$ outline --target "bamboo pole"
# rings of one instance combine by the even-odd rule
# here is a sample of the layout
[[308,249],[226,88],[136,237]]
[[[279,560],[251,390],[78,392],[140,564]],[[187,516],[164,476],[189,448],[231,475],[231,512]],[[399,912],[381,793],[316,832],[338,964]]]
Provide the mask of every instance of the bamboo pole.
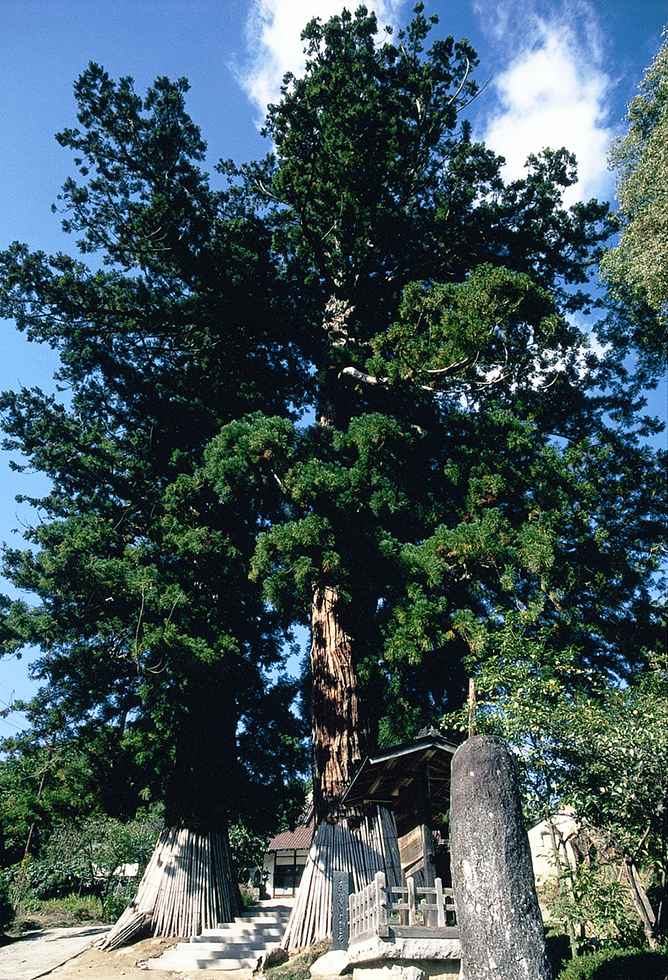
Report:
[[98,944],[105,949],[118,948],[150,924],[154,935],[195,935],[205,927],[215,927],[219,920],[230,920],[238,911],[238,897],[229,878],[229,850],[224,836],[218,833],[200,834],[185,828],[165,828],[160,836],[132,903],[123,913],[116,924]]
[[386,875],[388,888],[401,882],[395,821],[392,812],[376,806],[372,811],[365,814],[353,828],[348,819],[342,818],[335,825],[323,823],[316,829],[291,915],[281,945],[288,950],[307,945],[331,935],[332,897],[332,870],[346,871],[352,874],[354,892],[359,892],[372,883],[376,874],[381,871]]

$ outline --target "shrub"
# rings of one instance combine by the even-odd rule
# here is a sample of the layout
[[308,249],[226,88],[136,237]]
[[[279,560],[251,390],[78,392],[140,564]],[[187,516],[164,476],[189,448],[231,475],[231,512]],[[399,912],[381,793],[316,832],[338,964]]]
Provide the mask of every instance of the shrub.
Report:
[[56,828],[43,849],[43,856],[26,870],[27,880],[35,894],[42,899],[62,897],[71,893],[93,893],[105,898],[124,885],[123,865],[137,864],[140,875],[150,857],[162,823],[156,814],[127,822],[107,817],[91,817],[81,821],[64,824]]
[[115,923],[128,906],[133,896],[132,894],[113,894],[105,897],[102,906],[100,918],[103,922],[112,924]]
[[0,934],[4,934],[6,930],[11,924],[15,916],[15,909],[10,894],[9,882],[4,874],[0,873]]
[[553,920],[559,922],[570,920],[573,924],[585,926],[587,935],[594,938],[599,945],[617,949],[641,949],[645,944],[641,923],[627,889],[620,881],[614,867],[595,854],[591,854],[588,861],[574,870],[570,868],[560,877],[562,887],[555,887],[550,893],[543,896]]
[[665,954],[657,952],[627,951],[612,948],[608,948],[587,954],[570,961],[566,967],[558,974],[557,980],[641,980],[664,980],[668,974],[668,958]]
[[17,916],[12,931],[19,934],[36,929],[42,929],[68,927],[83,923],[99,923],[104,920],[102,916],[103,911],[101,898],[93,895],[82,895],[71,894],[63,897],[41,900],[34,898],[26,899],[17,904]]
[[246,882],[250,877],[254,868],[262,867],[266,848],[267,838],[256,834],[241,823],[230,825],[228,832],[233,868],[238,882]]
[[81,922],[92,921],[100,921],[102,908],[101,900],[96,896],[71,894],[44,904],[51,907],[56,912],[61,911],[65,916]]

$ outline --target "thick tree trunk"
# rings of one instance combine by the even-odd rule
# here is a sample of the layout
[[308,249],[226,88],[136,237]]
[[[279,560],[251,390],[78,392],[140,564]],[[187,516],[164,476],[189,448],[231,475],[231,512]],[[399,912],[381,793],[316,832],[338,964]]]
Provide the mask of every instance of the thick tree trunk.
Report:
[[149,928],[155,936],[192,936],[221,922],[230,921],[242,911],[242,900],[232,867],[227,828],[227,809],[235,786],[236,756],[236,715],[232,686],[218,666],[203,665],[193,670],[188,679],[188,709],[179,722],[174,768],[167,793],[165,825],[133,901],[99,945],[107,949],[117,948]]
[[[390,884],[400,884],[401,870],[394,815],[381,807],[362,812],[351,812],[342,805],[342,798],[369,749],[372,727],[368,703],[363,697],[357,667],[362,636],[367,626],[359,596],[354,611],[346,608],[337,585],[315,584],[312,591],[310,664],[311,670],[312,774],[316,830],[300,886],[283,942],[286,948],[307,945],[331,935],[333,871],[349,872],[355,891],[370,883],[378,870],[383,870]],[[336,370],[329,373],[320,390],[317,417],[320,426],[345,428],[350,412],[349,391],[341,384]],[[324,328],[332,348],[345,346],[348,341],[348,320],[353,308],[346,302],[331,297],[327,305]]]
[[119,948],[149,930],[155,935],[185,937],[200,934],[204,928],[214,928],[219,922],[230,921],[242,911],[239,893],[232,870],[228,839],[226,830],[201,833],[187,828],[165,827],[161,833],[134,899],[110,931],[98,944],[106,950]]
[[314,589],[312,604],[311,639],[313,771],[313,784],[316,830],[300,886],[283,941],[286,949],[308,945],[332,935],[332,913],[333,871],[348,872],[355,891],[371,883],[377,871],[382,870],[390,884],[400,885],[401,867],[393,812],[380,807],[367,808],[367,812],[347,810],[340,802],[368,749],[370,726],[360,689],[354,655],[354,638],[346,625],[339,590],[331,585]]
[[341,623],[339,592],[334,586],[314,589],[312,604],[310,660],[312,677],[312,697],[311,710],[313,753],[313,787],[316,822],[336,820],[342,813],[341,800],[367,750],[368,727],[362,714],[359,683],[353,658],[353,640]]

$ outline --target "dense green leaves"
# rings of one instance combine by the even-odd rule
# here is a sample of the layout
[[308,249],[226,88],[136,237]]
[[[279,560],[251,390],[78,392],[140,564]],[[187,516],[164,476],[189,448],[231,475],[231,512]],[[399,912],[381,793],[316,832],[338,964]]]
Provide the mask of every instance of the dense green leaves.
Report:
[[655,547],[663,505],[661,469],[633,432],[646,432],[616,356],[601,357],[570,315],[590,302],[578,289],[588,282],[609,227],[606,206],[593,202],[564,210],[561,192],[576,180],[575,159],[563,149],[530,158],[526,178],[506,186],[500,178],[500,160],[471,140],[470,127],[456,113],[475,92],[475,52],[450,38],[426,48],[430,25],[419,6],[405,36],[375,41],[376,20],[364,10],[308,25],[304,35],[310,56],[304,77],[286,79],[280,104],[270,107],[267,124],[277,158],[236,172],[236,207],[261,208],[287,284],[313,325],[301,348],[314,362],[316,416],[323,426],[290,432],[286,421],[256,417],[226,428],[208,451],[206,469],[222,501],[249,489],[260,509],[275,501],[277,516],[259,534],[253,566],[267,600],[287,617],[306,619],[313,588],[336,587],[344,629],[356,639],[356,666],[375,691],[373,703],[387,732],[404,732],[463,696],[463,655],[474,648],[471,631],[493,646],[509,617],[526,609],[537,633],[548,633],[555,648],[577,651],[577,669],[623,674],[633,668],[658,631],[652,612],[652,577],[659,567]]
[[[660,910],[665,902],[668,694],[665,654],[649,653],[647,669],[637,672],[631,684],[621,687],[604,683],[597,672],[582,669],[578,649],[559,646],[549,631],[537,630],[525,613],[513,618],[508,617],[491,643],[472,623],[462,624],[477,645],[469,666],[476,670],[477,725],[479,730],[503,735],[515,750],[529,819],[550,820],[566,806],[578,825],[580,864],[563,866],[562,887],[557,893],[556,910],[562,915],[596,930],[606,903],[623,890],[625,898],[608,917],[607,927],[596,932],[619,939],[643,932],[654,943],[664,928]],[[465,727],[470,721],[464,714],[447,718],[447,723]]]
[[642,352],[649,368],[655,368],[665,362],[666,346],[666,307],[668,303],[668,181],[668,42],[664,42],[653,63],[647,71],[640,87],[641,91],[630,103],[628,109],[629,132],[613,144],[610,160],[618,175],[619,218],[621,233],[618,245],[606,253],[602,266],[603,278],[621,309],[618,316],[630,322],[631,335]]
[[[299,352],[279,338],[287,312],[281,301],[267,239],[259,222],[227,218],[222,198],[199,168],[205,146],[184,108],[185,83],[162,80],[141,100],[129,78],[116,83],[92,64],[76,83],[80,129],[66,130],[58,139],[75,152],[83,183],[68,179],[61,194],[65,230],[81,233],[79,250],[94,257],[94,268],[62,254],[51,258],[16,244],[1,255],[0,310],[33,340],[50,343],[60,353],[59,395],[23,390],[1,396],[6,445],[51,479],[52,491],[35,503],[41,518],[25,533],[31,548],[4,551],[4,574],[39,603],[30,609],[19,603],[9,606],[4,620],[7,643],[31,642],[43,650],[35,674],[50,684],[35,713],[59,709],[48,723],[52,735],[114,741],[127,768],[132,758],[144,780],[124,802],[132,815],[141,796],[162,795],[174,755],[176,731],[184,745],[235,784],[236,729],[267,681],[264,671],[282,660],[282,634],[247,576],[257,516],[246,507],[222,509],[194,476],[203,448],[224,423],[260,405],[289,415],[287,404],[303,390]],[[190,803],[192,812],[243,806],[243,792]],[[191,762],[176,750],[176,768],[190,772]],[[206,722],[205,703],[216,724],[205,734]],[[293,775],[299,764],[292,753],[285,764]],[[101,781],[110,786],[111,773],[102,766]]]

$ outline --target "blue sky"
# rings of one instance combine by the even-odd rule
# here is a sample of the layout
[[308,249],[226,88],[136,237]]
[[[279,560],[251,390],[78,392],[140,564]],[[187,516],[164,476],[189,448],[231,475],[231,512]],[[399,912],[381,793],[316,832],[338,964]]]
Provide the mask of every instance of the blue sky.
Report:
[[[45,252],[70,251],[75,243],[60,231],[60,218],[50,212],[62,183],[74,169],[70,154],[53,139],[57,131],[76,124],[72,84],[90,60],[102,64],[113,77],[131,74],[140,93],[160,75],[189,78],[188,110],[208,142],[210,170],[221,156],[241,162],[264,155],[270,149],[258,133],[267,101],[276,100],[284,71],[299,71],[302,53],[299,33],[309,18],[341,12],[342,0],[1,0],[0,19],[0,249],[16,239]],[[668,12],[665,0],[434,0],[425,4],[426,14],[437,13],[441,21],[431,36],[468,37],[481,56],[476,78],[490,83],[469,109],[475,135],[507,158],[506,177],[519,176],[528,153],[564,145],[577,154],[582,181],[569,192],[571,200],[594,196],[613,200],[615,183],[605,164],[610,141],[624,130],[624,110],[659,47]],[[27,344],[9,322],[1,323],[0,391],[36,385],[50,390],[57,359],[48,348]],[[20,545],[16,532],[32,517],[29,509],[14,502],[16,493],[39,493],[44,484],[37,475],[16,475],[9,470],[11,454],[0,452],[0,541]],[[28,658],[0,661],[0,708],[32,691],[27,675]],[[401,27],[410,20],[413,3],[394,0],[366,1],[378,14],[380,24]],[[16,713],[0,724],[0,736],[22,727]],[[661,401],[654,399],[655,411],[662,411]]]

